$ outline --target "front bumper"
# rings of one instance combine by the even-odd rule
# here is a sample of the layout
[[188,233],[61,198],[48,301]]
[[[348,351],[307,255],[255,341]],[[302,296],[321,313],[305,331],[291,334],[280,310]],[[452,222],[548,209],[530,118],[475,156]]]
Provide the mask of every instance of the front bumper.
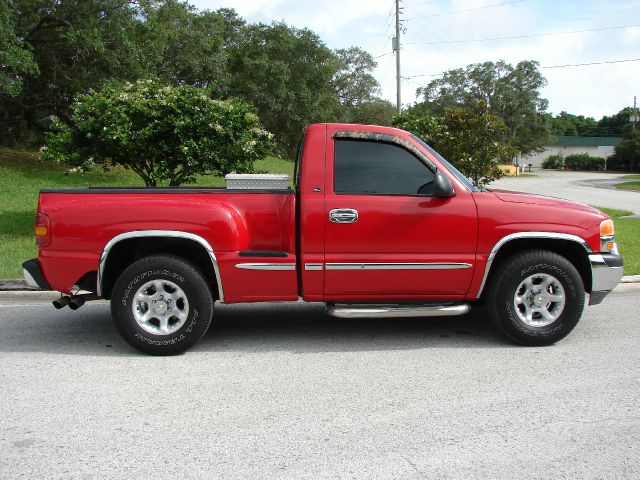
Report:
[[589,255],[592,273],[592,286],[589,301],[589,305],[593,305],[601,303],[604,299],[615,287],[619,282],[623,275],[623,260],[621,256],[614,254],[599,253]]
[[52,289],[46,280],[38,262],[38,259],[32,259],[27,261],[22,264],[23,268],[23,276],[25,281],[28,286],[41,289],[42,290],[52,290]]

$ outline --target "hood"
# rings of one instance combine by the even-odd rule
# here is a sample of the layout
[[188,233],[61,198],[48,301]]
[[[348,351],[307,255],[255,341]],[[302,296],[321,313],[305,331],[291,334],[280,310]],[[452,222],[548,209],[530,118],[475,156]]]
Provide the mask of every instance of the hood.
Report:
[[516,203],[532,204],[574,209],[603,215],[599,210],[588,205],[558,198],[549,196],[504,190],[492,190],[490,191],[499,199],[505,202]]

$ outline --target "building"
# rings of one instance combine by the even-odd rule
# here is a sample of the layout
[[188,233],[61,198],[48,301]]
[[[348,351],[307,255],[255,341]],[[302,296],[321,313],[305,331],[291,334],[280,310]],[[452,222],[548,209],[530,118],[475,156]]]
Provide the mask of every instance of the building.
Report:
[[588,154],[593,157],[606,158],[614,154],[614,149],[616,145],[622,141],[622,137],[604,137],[558,136],[547,146],[545,146],[543,151],[530,153],[518,159],[519,165],[526,165],[531,164],[532,167],[541,167],[544,160],[553,155],[561,155],[564,157],[574,154]]

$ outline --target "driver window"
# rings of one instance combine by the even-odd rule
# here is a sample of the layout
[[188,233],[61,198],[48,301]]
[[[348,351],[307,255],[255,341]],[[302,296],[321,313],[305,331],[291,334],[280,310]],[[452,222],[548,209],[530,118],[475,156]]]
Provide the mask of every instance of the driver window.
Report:
[[410,152],[394,144],[363,140],[343,139],[335,139],[334,174],[334,190],[336,194],[368,194],[391,195],[430,195],[433,190],[434,173],[429,168]]

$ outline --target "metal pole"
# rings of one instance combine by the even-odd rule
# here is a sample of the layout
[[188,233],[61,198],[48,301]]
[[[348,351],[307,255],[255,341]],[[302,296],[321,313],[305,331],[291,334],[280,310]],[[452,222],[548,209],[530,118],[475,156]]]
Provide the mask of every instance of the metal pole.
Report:
[[399,7],[400,0],[396,0],[395,4],[396,14],[396,21],[395,25],[396,33],[395,42],[396,62],[397,84],[397,109],[399,116],[401,113],[401,81],[400,58],[400,5]]
[[635,133],[635,129],[637,118],[637,108],[636,97],[634,94],[633,118],[632,127],[632,132]]
[[630,159],[630,172],[634,172],[634,161],[635,151],[637,139],[635,132],[635,128],[637,119],[637,109],[636,96],[634,95],[633,113],[632,132],[631,139],[632,137],[632,151]]

